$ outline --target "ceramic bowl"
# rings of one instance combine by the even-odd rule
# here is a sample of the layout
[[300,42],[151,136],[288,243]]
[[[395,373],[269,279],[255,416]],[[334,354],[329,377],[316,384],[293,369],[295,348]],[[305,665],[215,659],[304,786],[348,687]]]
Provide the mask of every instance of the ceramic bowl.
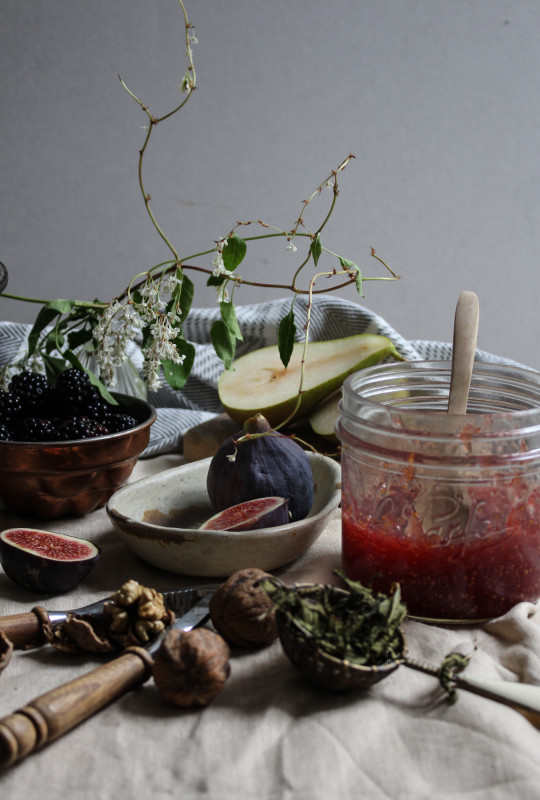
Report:
[[137,426],[121,432],[87,439],[53,442],[31,443],[11,441],[0,441],[0,498],[7,510],[44,519],[55,519],[68,514],[82,516],[105,503],[131,473],[139,456],[148,444],[151,426],[156,417],[156,410],[145,401],[120,394],[114,394],[126,411],[138,420]]
[[107,503],[107,512],[118,533],[132,551],[148,563],[173,572],[194,576],[225,577],[240,569],[251,567],[269,570],[283,566],[303,554],[320,536],[332,513],[341,501],[341,469],[337,462],[325,456],[309,453],[314,480],[315,498],[310,514],[303,520],[280,526],[250,531],[224,531],[198,530],[198,526],[213,514],[206,488],[206,480],[211,458],[182,465],[127,485],[116,492]]

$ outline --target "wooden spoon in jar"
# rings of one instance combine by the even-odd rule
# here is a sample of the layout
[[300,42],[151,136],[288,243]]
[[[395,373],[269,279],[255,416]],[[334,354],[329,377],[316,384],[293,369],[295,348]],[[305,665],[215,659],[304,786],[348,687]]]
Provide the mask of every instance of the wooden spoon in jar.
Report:
[[454,326],[451,379],[448,406],[448,414],[466,414],[468,398],[477,340],[479,320],[479,303],[477,295],[470,291],[464,291],[459,296],[456,308]]
[[[479,320],[479,303],[476,294],[470,291],[464,291],[459,296],[456,308],[454,325],[452,363],[447,414],[466,414],[471,378],[475,355]],[[432,484],[428,482],[423,484],[414,503],[415,511],[420,520],[425,534],[429,534],[441,541],[447,541],[456,531],[465,527],[469,514],[468,504],[464,496],[452,484],[443,481]]]

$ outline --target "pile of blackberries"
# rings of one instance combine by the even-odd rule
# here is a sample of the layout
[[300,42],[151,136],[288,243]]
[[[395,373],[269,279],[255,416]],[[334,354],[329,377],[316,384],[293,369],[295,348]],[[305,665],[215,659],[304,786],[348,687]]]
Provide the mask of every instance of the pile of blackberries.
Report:
[[8,391],[0,390],[0,440],[9,440],[23,442],[45,442],[92,438],[129,429],[139,424],[134,417],[121,411],[119,407],[106,402],[83,371],[73,367],[61,372],[54,385],[43,375],[25,371],[13,376],[9,384]]

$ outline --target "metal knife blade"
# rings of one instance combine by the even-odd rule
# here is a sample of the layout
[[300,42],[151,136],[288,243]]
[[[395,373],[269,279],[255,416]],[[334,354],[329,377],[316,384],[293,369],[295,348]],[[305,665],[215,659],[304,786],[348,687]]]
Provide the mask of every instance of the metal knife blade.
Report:
[[[210,616],[209,606],[213,592],[208,592],[198,599],[182,616],[178,617],[168,630],[175,629],[183,631],[189,631],[207,621]],[[151,655],[157,652],[167,631],[165,631],[150,644],[145,647]]]

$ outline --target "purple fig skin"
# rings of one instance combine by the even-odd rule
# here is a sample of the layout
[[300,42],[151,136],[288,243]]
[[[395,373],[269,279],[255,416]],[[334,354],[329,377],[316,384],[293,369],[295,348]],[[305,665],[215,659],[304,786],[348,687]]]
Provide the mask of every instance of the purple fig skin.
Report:
[[[10,530],[0,533],[0,561],[7,577],[24,588],[37,593],[54,594],[67,592],[73,588],[85,578],[94,567],[100,557],[100,548],[92,543],[81,539],[76,540],[78,544],[86,546],[87,555],[78,559],[62,560],[50,558],[17,545],[8,538]],[[56,533],[55,537],[60,545],[63,538],[68,543],[76,538]],[[35,529],[28,529],[33,535],[41,533]],[[51,535],[51,532],[42,531],[43,534]],[[22,528],[17,530],[26,530]]]
[[223,442],[211,460],[207,481],[208,494],[213,508],[217,513],[241,502],[268,496],[285,497],[288,502],[291,522],[304,519],[310,511],[314,497],[313,475],[307,454],[295,441],[278,433],[246,440],[235,444],[236,440],[247,433],[260,433],[273,430],[262,414],[257,414],[244,423],[244,430]]
[[216,514],[200,526],[200,530],[238,531],[257,530],[287,524],[289,520],[288,506],[286,498],[270,497],[248,501],[235,505]]

